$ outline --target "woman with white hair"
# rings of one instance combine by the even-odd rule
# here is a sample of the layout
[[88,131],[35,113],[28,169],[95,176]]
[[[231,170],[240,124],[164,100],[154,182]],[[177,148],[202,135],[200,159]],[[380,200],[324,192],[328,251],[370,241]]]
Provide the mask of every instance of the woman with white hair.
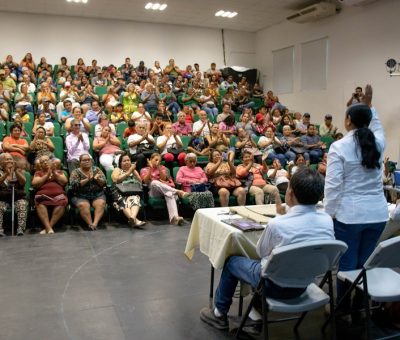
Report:
[[192,192],[192,185],[195,185],[204,183],[208,183],[208,179],[204,171],[200,166],[196,166],[197,158],[196,154],[192,153],[188,153],[185,158],[186,165],[179,168],[176,178],[176,183],[181,184],[182,186],[182,190],[186,192]]

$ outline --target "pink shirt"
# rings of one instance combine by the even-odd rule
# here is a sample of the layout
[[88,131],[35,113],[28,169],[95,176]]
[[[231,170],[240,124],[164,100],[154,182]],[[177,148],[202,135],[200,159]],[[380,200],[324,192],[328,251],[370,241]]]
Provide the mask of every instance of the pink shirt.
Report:
[[[159,172],[158,168],[153,168],[147,167],[142,169],[141,168],[140,175],[143,181],[144,179],[150,170],[151,170],[151,181],[156,180],[160,181],[165,184],[169,185],[171,187],[175,187],[172,177],[168,176],[167,175],[168,179],[165,181],[161,181],[160,178],[160,170]],[[161,171],[167,174],[168,175],[169,173],[166,167],[165,166],[161,166]]]
[[182,184],[182,189],[187,192],[191,192],[191,184],[194,184],[207,183],[208,181],[207,177],[205,173],[202,168],[197,166],[194,168],[189,168],[186,166],[182,166],[179,170],[176,177],[176,182],[180,184]]
[[192,132],[192,127],[190,123],[186,123],[182,124],[178,122],[176,122],[172,125],[174,130],[178,135],[182,136],[185,135],[190,135]]
[[[110,143],[109,141],[100,151],[99,149],[99,153],[100,155],[107,154],[116,154],[114,153],[121,150],[120,147]],[[96,138],[99,142],[103,142],[105,139],[102,137],[96,137]]]

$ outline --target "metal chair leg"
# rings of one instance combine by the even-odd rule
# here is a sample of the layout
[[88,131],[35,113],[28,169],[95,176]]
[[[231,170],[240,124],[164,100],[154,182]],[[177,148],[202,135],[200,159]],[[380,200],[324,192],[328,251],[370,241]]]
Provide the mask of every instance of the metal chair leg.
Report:
[[268,340],[269,339],[268,328],[268,310],[266,300],[266,296],[265,287],[264,284],[262,288],[261,286],[262,292],[262,305],[263,323],[263,336],[264,340]]
[[243,308],[243,296],[240,295],[239,300],[238,316],[242,316]]
[[366,320],[365,318],[366,324],[366,331],[367,339],[370,340],[371,338],[371,323],[370,316],[369,297],[368,292],[367,275],[365,269],[361,272],[363,273],[362,277],[363,283],[363,289],[364,305],[366,316]]
[[235,338],[238,338],[242,330],[247,319],[254,304],[255,299],[259,297],[260,296],[256,293],[255,292],[248,306],[244,315],[241,320],[241,322],[237,331],[235,335]]
[[210,285],[209,300],[209,306],[212,310],[213,308],[213,301],[214,279],[214,272],[215,270],[213,266],[211,265]]

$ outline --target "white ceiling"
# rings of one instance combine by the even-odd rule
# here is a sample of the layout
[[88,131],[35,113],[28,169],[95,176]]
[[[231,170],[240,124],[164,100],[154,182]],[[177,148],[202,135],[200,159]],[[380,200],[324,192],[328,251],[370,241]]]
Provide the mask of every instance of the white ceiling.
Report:
[[[69,3],[65,0],[0,0],[0,11],[6,12],[33,13],[41,14],[85,17],[129,20],[143,22],[163,23],[236,30],[253,32],[279,23],[296,10],[319,1],[315,0],[156,0],[151,2],[168,3],[168,8],[162,12],[144,9],[145,4],[151,0],[88,0],[88,4]],[[219,10],[224,10],[238,12],[237,16],[232,19],[217,17],[213,14]]]

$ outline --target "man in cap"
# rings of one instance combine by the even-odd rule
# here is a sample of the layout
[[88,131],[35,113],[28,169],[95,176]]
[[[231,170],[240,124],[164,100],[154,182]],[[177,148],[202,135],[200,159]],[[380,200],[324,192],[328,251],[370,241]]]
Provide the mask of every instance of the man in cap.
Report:
[[94,87],[97,86],[107,86],[107,79],[103,76],[103,72],[99,69],[97,72],[97,76],[93,77],[91,81],[91,83]]
[[321,137],[326,136],[334,137],[336,133],[338,128],[333,125],[332,122],[332,116],[331,114],[327,114],[325,115],[324,124],[321,124],[319,129],[320,135]]

